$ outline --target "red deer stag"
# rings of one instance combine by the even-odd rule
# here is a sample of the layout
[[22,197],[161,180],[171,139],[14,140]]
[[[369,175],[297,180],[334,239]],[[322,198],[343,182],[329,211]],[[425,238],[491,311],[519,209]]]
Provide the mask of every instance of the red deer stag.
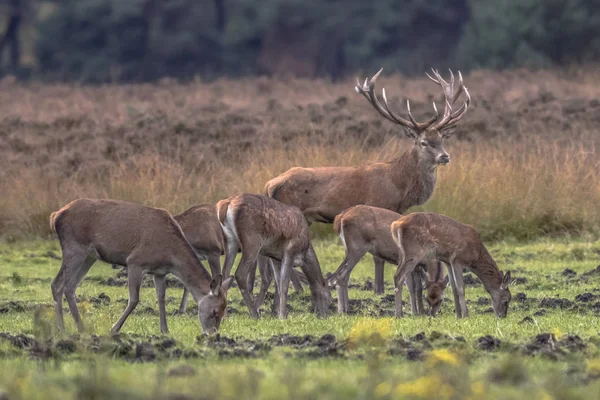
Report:
[[323,317],[327,315],[331,294],[321,271],[319,263],[310,241],[310,228],[302,213],[298,208],[286,205],[268,197],[254,194],[239,194],[217,202],[218,217],[222,226],[226,242],[224,272],[230,271],[239,248],[241,248],[242,258],[235,273],[235,277],[243,298],[253,318],[259,318],[257,303],[248,289],[248,277],[259,256],[269,257],[281,263],[280,271],[274,271],[279,300],[279,318],[287,317],[287,290],[289,283],[291,267],[300,266],[310,286],[313,306],[318,316]]
[[493,310],[498,317],[506,317],[511,295],[508,287],[512,281],[510,271],[505,274],[500,270],[484,245],[478,233],[472,226],[461,223],[449,217],[432,213],[414,213],[401,217],[391,225],[392,235],[399,249],[399,265],[394,277],[396,305],[396,315],[401,316],[402,301],[401,296],[402,283],[405,278],[424,257],[431,256],[447,264],[454,296],[456,314],[458,318],[467,317],[468,313],[465,298],[463,274],[463,268],[470,270],[479,277],[492,299]]
[[204,334],[218,330],[227,305],[227,291],[234,278],[223,279],[221,275],[212,278],[197,257],[178,224],[166,210],[147,207],[122,201],[86,199],[78,199],[68,204],[50,216],[50,227],[57,234],[63,254],[62,265],[51,286],[59,329],[64,330],[62,300],[65,295],[78,330],[83,332],[84,328],[76,303],[75,290],[96,260],[127,266],[128,275],[129,301],[127,307],[110,332],[117,333],[139,302],[139,295],[143,277],[147,273],[153,275],[158,299],[160,316],[160,327],[163,334],[168,332],[165,304],[165,275],[171,273],[181,280],[198,304],[198,315]]
[[[345,210],[336,216],[334,222],[334,230],[339,236],[345,248],[346,256],[338,268],[328,279],[329,285],[337,287],[338,297],[338,312],[343,313],[348,312],[348,290],[349,278],[355,266],[364,256],[368,252],[386,262],[397,265],[399,256],[398,246],[394,241],[390,231],[390,225],[402,215],[386,209],[362,205],[358,205]],[[434,260],[428,260],[425,265],[420,265],[407,277],[406,281],[411,297],[411,309],[413,315],[423,314],[421,271],[416,271],[422,266],[426,283],[427,294],[426,299],[429,305],[429,315],[435,316],[441,305],[444,291],[448,282],[448,277],[443,273],[442,264]]]
[[[435,114],[426,122],[417,122],[410,110],[410,104],[407,100],[408,120],[391,110],[384,88],[382,105],[374,92],[376,80],[382,71],[381,69],[376,75],[361,86],[357,79],[356,92],[362,94],[382,117],[403,127],[405,134],[415,142],[410,149],[393,161],[373,163],[358,167],[349,167],[293,168],[266,183],[265,194],[286,204],[293,205],[301,209],[310,223],[317,222],[332,223],[336,215],[350,207],[362,204],[383,208],[402,213],[411,207],[423,204],[431,197],[435,186],[437,166],[449,163],[450,158],[443,146],[443,140],[451,136],[456,125],[465,114],[470,104],[471,98],[459,71],[458,87],[455,91],[453,73],[449,83],[444,80],[437,71],[433,70],[433,77],[427,74],[430,79],[442,88],[445,99],[445,110],[440,120],[434,103]],[[375,293],[383,293],[383,275],[384,261],[374,256],[375,270]],[[456,109],[454,105],[463,92],[465,96],[465,102]]]

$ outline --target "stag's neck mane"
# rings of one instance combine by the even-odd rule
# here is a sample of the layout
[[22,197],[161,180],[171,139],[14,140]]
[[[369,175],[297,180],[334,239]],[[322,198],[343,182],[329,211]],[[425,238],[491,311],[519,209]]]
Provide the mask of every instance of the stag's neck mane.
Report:
[[433,193],[436,182],[436,176],[437,165],[432,165],[424,161],[416,145],[413,145],[410,149],[406,150],[401,156],[389,162],[392,175],[392,179],[398,188],[404,195],[397,211],[403,214],[408,208],[423,204],[430,198]]

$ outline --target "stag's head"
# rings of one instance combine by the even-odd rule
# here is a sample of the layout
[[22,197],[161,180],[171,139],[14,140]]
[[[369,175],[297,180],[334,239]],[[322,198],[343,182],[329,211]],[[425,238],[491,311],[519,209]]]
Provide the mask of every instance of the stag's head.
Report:
[[[470,104],[471,99],[468,90],[464,85],[461,73],[458,74],[459,80],[457,89],[455,90],[454,74],[450,71],[451,77],[450,82],[446,82],[437,71],[432,69],[433,76],[426,74],[430,79],[442,88],[444,95],[445,108],[443,115],[440,119],[435,102],[433,103],[434,115],[425,122],[418,122],[411,113],[409,99],[407,102],[408,120],[391,111],[385,90],[382,88],[383,105],[379,100],[374,91],[375,83],[383,68],[369,80],[368,77],[362,85],[358,79],[355,91],[363,95],[369,102],[382,116],[390,121],[403,127],[406,135],[414,140],[414,146],[420,157],[427,164],[434,168],[439,165],[444,165],[450,162],[450,158],[443,146],[443,140],[452,136],[457,123],[465,114]],[[464,92],[466,100],[457,110],[454,106],[457,100]]]
[[213,333],[219,330],[220,324],[225,314],[227,303],[227,292],[233,280],[233,275],[224,280],[223,279],[222,275],[217,275],[212,281],[210,285],[210,292],[198,302],[198,315],[201,325],[203,333],[208,334]]

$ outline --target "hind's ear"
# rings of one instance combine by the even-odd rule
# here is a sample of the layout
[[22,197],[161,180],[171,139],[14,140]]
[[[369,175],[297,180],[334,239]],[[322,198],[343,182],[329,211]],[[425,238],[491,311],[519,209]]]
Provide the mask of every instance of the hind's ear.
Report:
[[501,286],[504,289],[508,288],[508,287],[513,281],[511,277],[511,272],[509,271],[503,275]]
[[220,290],[222,286],[223,281],[223,277],[219,273],[211,282],[210,287],[211,293],[213,296],[217,296],[220,294]]
[[224,291],[227,292],[231,286],[232,282],[233,284],[234,276],[229,276],[228,278],[223,281],[222,286],[221,286]]
[[446,275],[443,281],[444,287],[448,285],[449,281],[449,275]]

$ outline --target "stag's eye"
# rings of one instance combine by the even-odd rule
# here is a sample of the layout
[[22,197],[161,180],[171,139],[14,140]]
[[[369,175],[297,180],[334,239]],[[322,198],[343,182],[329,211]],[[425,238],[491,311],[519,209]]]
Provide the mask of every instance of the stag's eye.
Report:
[[420,142],[422,143],[420,143],[422,147],[426,147],[428,146],[427,142],[423,141]]

